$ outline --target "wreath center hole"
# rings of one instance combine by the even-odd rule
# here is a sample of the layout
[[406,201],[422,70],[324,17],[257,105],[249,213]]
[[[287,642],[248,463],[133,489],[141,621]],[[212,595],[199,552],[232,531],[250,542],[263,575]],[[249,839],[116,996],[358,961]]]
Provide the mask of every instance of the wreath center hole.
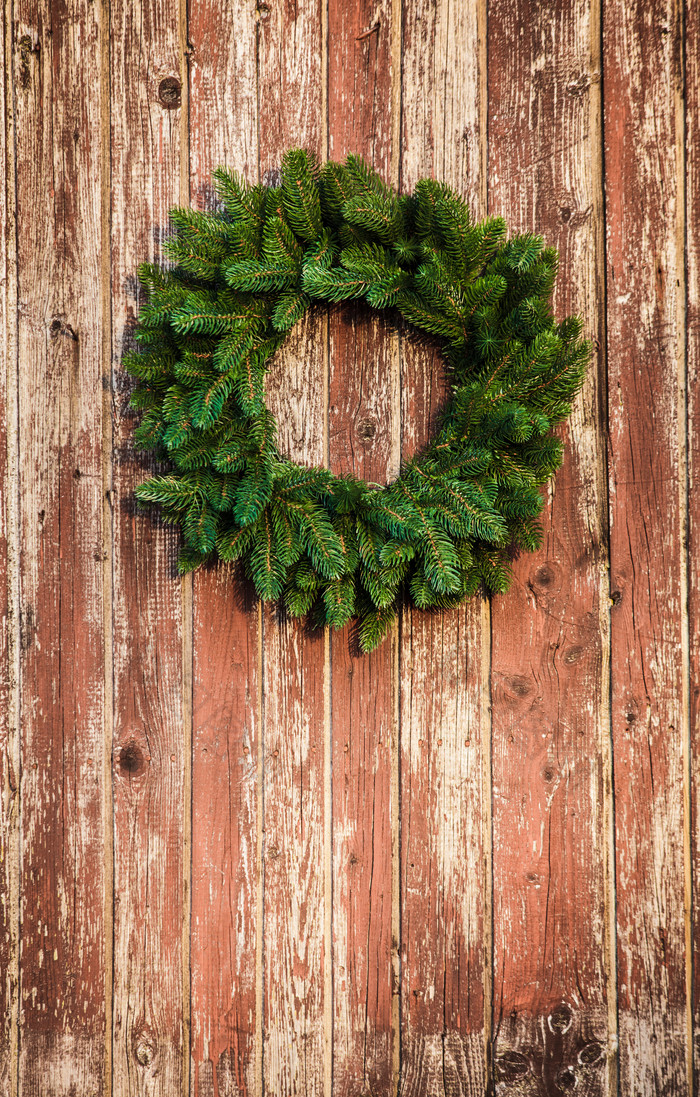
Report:
[[284,456],[301,465],[328,465],[335,475],[350,475],[385,486],[398,476],[400,463],[416,455],[428,444],[450,399],[450,388],[440,344],[422,333],[418,336],[397,316],[382,315],[361,302],[314,309],[290,332],[284,345],[273,355],[265,381],[265,399],[277,422],[279,450]]

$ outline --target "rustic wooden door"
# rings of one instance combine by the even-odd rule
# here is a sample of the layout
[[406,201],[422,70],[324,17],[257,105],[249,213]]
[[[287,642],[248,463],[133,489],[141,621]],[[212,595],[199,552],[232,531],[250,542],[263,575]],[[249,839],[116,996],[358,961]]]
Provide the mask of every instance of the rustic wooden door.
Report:
[[[0,1091],[4,1097],[263,1097],[480,1097],[485,1094],[689,1097],[695,1090],[700,1019],[697,944],[698,530],[698,384],[700,313],[700,6],[674,0],[9,0],[4,5],[2,293],[0,614]],[[449,613],[405,612],[389,639],[371,656],[358,656],[346,634],[312,634],[256,603],[236,572],[216,568],[178,579],[174,532],[134,508],[132,492],[150,466],[134,449],[128,384],[119,366],[140,304],[136,265],[159,256],[172,204],[212,205],[211,170],[221,162],[256,180],[275,182],[282,152],[298,144],[335,159],[358,152],[404,191],[426,174],[447,181],[468,199],[476,217],[502,213],[512,230],[535,229],[561,251],[556,311],[581,311],[597,354],[566,435],[566,461],[546,501],[543,549],[517,561],[512,591]],[[318,312],[295,331],[270,378],[269,391],[289,454],[382,483],[427,440],[446,392],[440,361],[419,341],[357,306]]]

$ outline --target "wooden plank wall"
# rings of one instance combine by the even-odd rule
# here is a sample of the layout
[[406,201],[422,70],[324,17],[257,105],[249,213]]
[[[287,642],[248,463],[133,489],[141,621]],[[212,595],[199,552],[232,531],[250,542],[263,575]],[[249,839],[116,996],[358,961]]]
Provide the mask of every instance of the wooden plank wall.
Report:
[[[699,752],[698,389],[700,382],[700,12],[693,0],[295,0],[4,0],[2,85],[0,468],[0,1093],[4,1097],[482,1097],[550,1097],[573,1090],[591,1097],[690,1097],[700,1086]],[[214,205],[211,170],[221,163],[274,185],[283,150],[298,143],[333,159],[360,152],[402,190],[426,174],[446,180],[467,198],[476,216],[504,214],[511,229],[541,231],[562,255],[554,307],[582,313],[596,354],[565,436],[566,461],[546,502],[542,550],[517,561],[512,591],[441,615],[406,610],[383,647],[363,658],[349,634],[314,634],[258,603],[237,570],[212,568],[178,579],[174,531],[134,510],[132,490],[153,465],[132,448],[134,419],[121,363],[140,303],[136,265],[160,255],[172,204]],[[313,314],[291,335],[268,382],[283,444],[294,458],[385,481],[429,436],[447,392],[440,361],[419,338],[358,306]]]

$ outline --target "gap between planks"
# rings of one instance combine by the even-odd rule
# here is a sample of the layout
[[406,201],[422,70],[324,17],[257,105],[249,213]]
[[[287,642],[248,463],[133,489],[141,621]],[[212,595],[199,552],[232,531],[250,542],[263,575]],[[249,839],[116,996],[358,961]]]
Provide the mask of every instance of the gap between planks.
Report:
[[[601,493],[604,510],[601,519],[602,543],[605,555],[600,564],[603,570],[599,586],[599,626],[603,639],[601,646],[601,747],[603,755],[603,879],[605,915],[605,954],[604,965],[608,980],[607,995],[608,1056],[609,1066],[608,1082],[610,1097],[619,1092],[619,1024],[617,994],[616,867],[613,736],[612,729],[612,640],[610,550],[610,513],[608,453],[606,445],[601,445],[603,469]],[[600,205],[599,245],[596,278],[600,308],[599,322],[601,345],[599,385],[601,394],[600,404],[607,431],[608,412],[607,263],[607,232],[605,188],[605,137],[602,0],[593,0],[591,11],[591,27],[594,34],[590,52],[601,79],[590,86],[591,123],[595,131],[599,154],[591,164]]]
[[[392,623],[390,636],[386,642],[391,642],[392,710],[390,745],[390,821],[391,843],[391,953],[392,975],[391,1032],[392,1097],[398,1097],[401,1073],[401,924],[400,761],[401,702],[399,673],[400,659],[400,613]],[[401,136],[403,72],[402,64],[403,48],[403,0],[392,0],[391,9],[392,76],[391,93],[391,151],[390,184],[399,192],[401,183]],[[396,427],[392,440],[389,464],[389,477],[398,477],[401,464],[401,359],[400,336],[398,330],[390,335],[391,349],[392,421]]]
[[[191,1006],[192,842],[193,789],[192,784],[193,752],[193,577],[191,571],[181,577],[182,642],[182,723],[184,771],[183,778],[184,806],[183,830],[182,957],[182,1016],[183,1022],[182,1045],[182,1097],[189,1097],[191,1081],[191,1033],[192,1029]],[[188,0],[179,0],[179,26],[181,102],[180,113],[180,203],[188,208],[191,204],[190,181],[191,175],[190,162],[189,107],[190,97],[189,64]]]
[[19,361],[17,321],[18,311],[16,152],[15,105],[13,74],[13,6],[7,3],[3,15],[5,73],[3,82],[5,143],[5,226],[6,258],[4,364],[6,385],[7,443],[6,488],[7,558],[8,732],[6,763],[10,768],[6,789],[1,790],[8,809],[6,845],[8,861],[9,897],[10,970],[7,974],[10,984],[10,1038],[9,1057],[11,1096],[17,1097],[19,1090],[19,959],[21,914],[20,877],[21,839],[19,807],[21,770],[20,741],[21,698],[20,641],[20,488],[19,479]]
[[689,561],[690,501],[689,434],[688,409],[689,358],[688,351],[688,262],[687,227],[688,205],[687,185],[686,62],[685,6],[680,10],[681,32],[681,80],[675,90],[676,146],[676,168],[679,184],[676,224],[676,254],[683,257],[682,282],[677,298],[676,326],[679,334],[678,357],[678,420],[681,602],[681,679],[682,691],[681,714],[682,728],[684,916],[686,1027],[687,1068],[690,1092],[694,1092],[695,1054],[693,1011],[693,976],[694,968],[693,945],[693,883],[691,795],[692,789],[690,635],[689,605],[690,597],[690,565]]
[[[324,1057],[324,1092],[330,1096],[333,1088],[334,966],[333,943],[333,840],[332,819],[333,797],[333,766],[332,662],[331,657],[330,630],[327,624],[324,628],[323,667],[324,788],[323,805],[324,832],[323,837],[324,880],[324,1013],[323,1017]],[[321,2],[321,41],[322,61],[321,65],[322,161],[328,160],[330,139],[329,94],[329,21],[328,0]],[[324,437],[323,441],[324,463],[330,469],[330,325],[326,309],[322,327],[324,351],[323,376]]]
[[[483,985],[484,1017],[484,1071],[485,1091],[490,1092],[492,1081],[494,936],[493,915],[493,817],[492,746],[491,643],[491,600],[483,598],[481,617],[481,666],[480,731],[482,778],[482,822],[483,876]],[[480,187],[481,218],[488,214],[488,0],[478,0],[476,16],[478,50]]]
[[112,362],[113,358],[111,282],[112,273],[111,164],[111,111],[110,0],[101,0],[100,81],[101,109],[101,236],[102,366],[103,393],[102,408],[102,541],[103,552],[102,591],[104,643],[103,648],[104,733],[103,748],[103,781],[105,828],[104,860],[105,1008],[104,1097],[111,1097],[113,1084],[114,899],[115,876],[114,861],[114,809],[112,783],[112,765],[114,722],[113,575],[114,558],[112,510],[113,492]]

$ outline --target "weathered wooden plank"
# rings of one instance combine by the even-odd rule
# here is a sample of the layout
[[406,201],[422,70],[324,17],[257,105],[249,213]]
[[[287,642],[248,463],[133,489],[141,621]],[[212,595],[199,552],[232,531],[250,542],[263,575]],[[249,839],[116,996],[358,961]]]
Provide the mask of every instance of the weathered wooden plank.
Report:
[[18,408],[17,375],[17,257],[14,216],[16,200],[14,158],[13,78],[15,71],[10,13],[5,8],[0,26],[0,50],[5,63],[4,77],[0,84],[0,162],[3,182],[0,194],[0,313],[2,320],[0,379],[0,1008],[0,1093],[15,1094],[17,1081],[19,965],[19,777],[20,771],[19,706],[17,665],[19,649],[17,510],[19,502],[17,462],[17,414]]
[[401,717],[402,1047],[401,1094],[462,1094],[479,1097],[485,1092],[484,1001],[484,920],[481,727],[479,717],[484,621],[471,605],[445,614],[413,612],[405,614],[401,637]]
[[612,621],[612,732],[614,745],[620,1062],[620,1092],[644,1095],[690,1093],[686,984],[684,853],[685,795],[684,741],[687,735],[683,666],[684,536],[681,505],[685,490],[683,399],[684,339],[682,9],[674,0],[628,3],[607,0],[603,17],[605,170],[607,241],[607,293]]
[[[700,502],[698,494],[700,479],[700,235],[697,230],[700,225],[700,9],[697,4],[687,3],[684,12],[685,26],[686,232],[687,311],[686,316],[687,365],[686,371],[688,468],[687,493],[688,540],[687,573],[689,584],[689,686],[690,812],[692,823],[690,846],[692,890],[692,922],[687,911],[688,955],[700,956],[700,761],[700,571],[696,564],[700,550]],[[691,1046],[694,1050],[694,1091],[700,1090],[700,968],[696,960],[692,968],[691,1004],[692,1008]]]
[[[479,601],[443,615],[408,611],[403,616],[400,635],[401,895],[401,1097],[417,1097],[426,1093],[482,1095],[485,1089],[486,1046],[484,981],[487,932],[485,921],[486,872],[484,840],[488,823],[488,801],[483,794],[483,750],[488,750],[488,718],[482,702],[484,644],[488,645],[488,617]],[[444,180],[466,197],[476,218],[484,214],[483,140],[485,4],[454,6],[414,0],[403,8],[401,186],[408,191],[426,174]],[[422,448],[435,428],[437,413],[447,393],[441,357],[420,338],[410,335],[401,341],[402,458]]]
[[[501,1093],[535,1091],[554,1095],[567,1085],[582,1085],[590,1094],[610,1093],[613,1081],[607,1065],[614,1049],[606,996],[613,960],[604,904],[610,901],[607,853],[610,795],[607,702],[608,615],[605,544],[605,492],[598,354],[565,436],[566,458],[543,510],[544,543],[538,553],[517,560],[512,590],[492,600],[494,979],[495,1077]],[[582,313],[587,334],[601,347],[603,277],[600,107],[599,14],[597,6],[582,2],[542,5],[497,0],[489,7],[489,213],[505,215],[510,231],[537,231],[560,250],[560,270],[553,303],[557,314]]]
[[143,298],[135,276],[138,263],[160,257],[159,243],[167,226],[167,209],[180,202],[181,132],[177,84],[162,85],[162,80],[181,81],[179,10],[176,0],[143,0],[142,4],[113,0],[111,7],[112,244],[114,445],[114,742],[113,757],[115,914],[114,919],[114,959],[113,1092],[120,1095],[176,1095],[187,1081],[183,1068],[184,1023],[182,973],[184,813],[189,810],[184,786],[186,729],[183,725],[182,610],[181,585],[176,572],[177,536],[154,515],[136,514],[132,490],[154,468],[150,458],[133,450],[135,414],[127,408],[131,386],[119,367],[122,354],[131,344],[134,319]]
[[230,1093],[251,1094],[256,1093],[256,975],[257,895],[259,879],[257,819],[258,813],[257,779],[260,727],[258,685],[258,615],[253,600],[244,601],[246,592],[241,575],[221,568],[196,577],[194,596],[194,678],[192,935],[192,1093],[198,1097],[212,1097]]
[[34,0],[14,4],[12,75],[15,113],[18,267],[18,314],[21,609],[21,804],[22,853],[19,1093],[50,1093],[102,1093],[105,1043],[103,740],[102,468],[102,307],[100,291],[101,207],[101,86],[93,80],[100,64],[101,9],[85,0],[67,6]]
[[[262,929],[257,920],[261,876],[258,853],[258,767],[260,762],[259,615],[239,570],[219,567],[199,571],[194,575],[193,612],[192,945],[192,1090],[195,1097],[212,1097],[232,1093],[244,1095],[259,1092],[256,1030],[262,1021],[257,1015],[256,993],[261,973],[256,970],[257,942]],[[219,163],[242,172],[252,183],[258,178],[255,8],[248,2],[225,8],[208,1],[190,7],[188,25],[190,56],[189,130],[191,195],[196,207],[211,208],[216,204],[210,174]]]
[[[274,1094],[314,1096],[329,1091],[330,1043],[330,748],[328,732],[328,634],[310,633],[303,622],[287,620],[274,609],[266,608],[263,618],[264,776],[264,1088]],[[303,146],[325,157],[326,106],[324,81],[324,12],[318,0],[300,0],[294,5],[260,6],[258,52],[260,164],[262,182],[276,183],[282,154],[288,147]],[[278,420],[281,449],[303,464],[323,464],[327,459],[327,328],[326,316],[318,312],[302,321],[290,336],[267,380],[268,401]]]
[[[392,1078],[392,819],[398,805],[392,805],[391,792],[396,646],[391,636],[371,655],[359,654],[351,626],[331,634],[331,684],[333,801],[333,1093],[346,1097],[366,1092],[390,1094]],[[378,318],[366,304],[331,309],[329,373],[329,464],[336,474],[349,473],[382,484],[398,474],[399,411],[397,337],[385,315]],[[401,28],[392,26],[392,2],[330,3],[329,7],[329,156],[340,161],[350,152],[364,156],[387,181],[391,179],[395,122],[391,109],[393,80],[401,79],[391,66]]]

